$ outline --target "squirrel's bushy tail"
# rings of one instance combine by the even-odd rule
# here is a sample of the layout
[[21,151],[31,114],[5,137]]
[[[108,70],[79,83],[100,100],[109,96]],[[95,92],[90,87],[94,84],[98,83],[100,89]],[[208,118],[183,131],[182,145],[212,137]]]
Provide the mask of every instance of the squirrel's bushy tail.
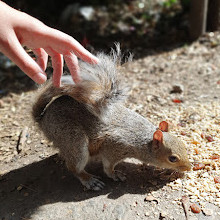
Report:
[[32,110],[32,115],[35,121],[39,122],[41,119],[48,104],[52,101],[54,97],[58,96],[60,91],[59,88],[54,87],[51,81],[49,81],[46,86],[42,87],[40,93],[37,98],[37,99],[33,105]]
[[103,116],[104,111],[114,103],[125,99],[127,93],[125,88],[121,84],[117,77],[117,65],[120,65],[120,50],[119,46],[116,46],[116,51],[112,50],[111,55],[107,55],[100,53],[96,56],[100,59],[98,64],[90,64],[83,62],[80,63],[80,72],[81,82],[76,84],[72,83],[62,84],[60,88],[54,88],[51,81],[42,91],[36,102],[33,107],[33,116],[35,121],[39,121],[43,114],[48,104],[52,101],[54,97],[65,95],[70,96],[79,102],[84,104],[91,113],[99,117]]

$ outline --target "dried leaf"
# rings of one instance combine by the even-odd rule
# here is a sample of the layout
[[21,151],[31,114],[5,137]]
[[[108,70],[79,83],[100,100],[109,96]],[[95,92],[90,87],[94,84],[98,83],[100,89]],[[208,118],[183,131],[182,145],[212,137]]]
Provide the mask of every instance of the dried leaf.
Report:
[[215,160],[220,158],[220,156],[218,155],[214,155],[216,154],[213,155],[209,158]]
[[173,99],[172,102],[177,103],[182,103],[182,100],[178,99]]
[[196,145],[201,144],[197,141],[192,141],[191,143]]
[[206,136],[206,138],[208,141],[209,142],[213,142],[214,140],[212,136]]
[[195,171],[203,169],[205,166],[205,164],[201,163],[198,163],[194,164],[193,170]]
[[215,178],[214,176],[214,182],[216,183],[220,183],[220,176],[216,176]]
[[182,199],[181,200],[184,211],[186,218],[186,220],[188,220],[188,216],[189,204],[189,198],[186,196],[182,196]]
[[199,153],[199,152],[198,148],[193,149],[195,150],[196,155],[200,154]]

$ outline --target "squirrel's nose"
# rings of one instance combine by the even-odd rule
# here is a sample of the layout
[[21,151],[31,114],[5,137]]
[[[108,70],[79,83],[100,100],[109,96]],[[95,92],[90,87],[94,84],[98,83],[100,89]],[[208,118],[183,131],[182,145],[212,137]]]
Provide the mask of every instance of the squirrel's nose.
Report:
[[191,166],[190,163],[187,167],[186,171],[190,171],[191,170]]
[[191,169],[191,167],[190,162],[189,164],[182,166],[179,167],[179,170],[182,171],[190,171]]

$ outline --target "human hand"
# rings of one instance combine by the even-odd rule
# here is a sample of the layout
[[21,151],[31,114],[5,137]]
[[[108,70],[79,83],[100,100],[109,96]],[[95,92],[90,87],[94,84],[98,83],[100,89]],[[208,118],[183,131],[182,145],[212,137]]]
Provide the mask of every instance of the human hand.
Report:
[[[0,51],[6,55],[10,59],[26,74],[37,83],[41,84],[45,82],[47,78],[46,75],[45,70],[47,66],[48,55],[52,57],[53,77],[53,83],[56,87],[60,87],[62,72],[63,74],[63,57],[69,69],[73,79],[76,83],[80,81],[79,74],[78,60],[77,57],[87,62],[96,64],[98,62],[98,58],[93,55],[89,52],[72,37],[62,32],[47,26],[38,20],[25,13],[21,12],[10,7],[1,1],[0,2]],[[36,62],[29,56],[23,48],[22,44],[32,49],[37,58]]]

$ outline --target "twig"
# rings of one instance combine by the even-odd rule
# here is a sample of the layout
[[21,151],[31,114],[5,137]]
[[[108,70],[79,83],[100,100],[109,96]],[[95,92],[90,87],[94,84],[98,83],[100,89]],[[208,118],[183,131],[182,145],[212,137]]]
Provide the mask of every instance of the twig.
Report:
[[28,136],[28,127],[25,127],[20,133],[17,144],[16,148],[18,153],[18,154],[23,150],[24,144]]
[[187,220],[189,219],[188,211],[189,209],[189,198],[186,196],[182,196],[182,200],[181,198],[183,208],[184,210],[185,215],[186,219]]
[[37,191],[31,188],[26,186],[26,185],[21,184],[19,185],[34,192],[38,192]]

